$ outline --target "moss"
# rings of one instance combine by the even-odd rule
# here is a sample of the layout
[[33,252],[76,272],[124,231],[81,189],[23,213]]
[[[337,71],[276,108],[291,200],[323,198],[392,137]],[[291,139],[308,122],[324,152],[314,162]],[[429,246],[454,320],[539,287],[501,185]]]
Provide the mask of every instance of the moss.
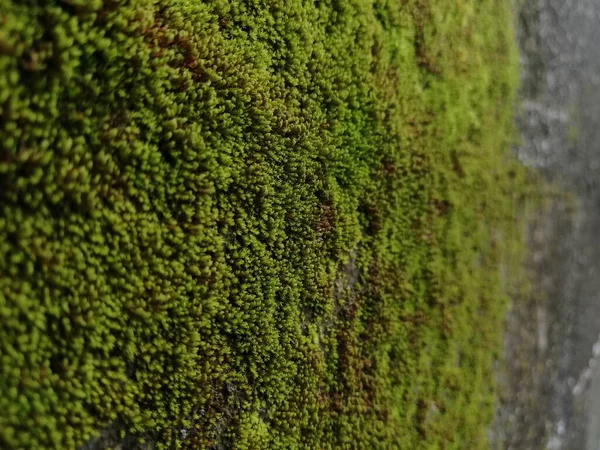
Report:
[[78,448],[108,426],[162,448],[483,448],[493,405],[492,360],[498,355],[505,300],[500,269],[519,251],[515,209],[526,178],[508,155],[516,62],[509,5],[498,0],[323,1],[249,1],[129,0],[80,1],[0,0],[0,321],[0,443],[3,448]]

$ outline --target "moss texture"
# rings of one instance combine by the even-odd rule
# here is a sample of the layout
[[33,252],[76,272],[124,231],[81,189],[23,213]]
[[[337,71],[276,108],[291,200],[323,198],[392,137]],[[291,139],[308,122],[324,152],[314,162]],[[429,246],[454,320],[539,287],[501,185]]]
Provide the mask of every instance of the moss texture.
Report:
[[108,427],[159,449],[259,449],[330,448],[485,449],[487,425],[493,416],[492,362],[498,355],[506,299],[501,284],[519,246],[514,208],[524,176],[507,155],[516,72],[509,3],[501,0],[308,0],[126,0],[0,0],[0,446],[4,449],[76,449]]

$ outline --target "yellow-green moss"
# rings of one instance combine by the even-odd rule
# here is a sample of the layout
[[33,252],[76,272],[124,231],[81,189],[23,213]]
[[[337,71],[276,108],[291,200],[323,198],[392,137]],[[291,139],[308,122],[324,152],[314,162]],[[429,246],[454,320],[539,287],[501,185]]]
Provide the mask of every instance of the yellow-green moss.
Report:
[[151,441],[156,448],[352,448],[483,449],[494,400],[491,363],[498,354],[505,301],[501,270],[518,248],[514,204],[524,176],[507,155],[516,75],[509,3],[498,0],[418,0],[398,1],[0,0],[0,447],[7,449],[75,449],[108,427]]

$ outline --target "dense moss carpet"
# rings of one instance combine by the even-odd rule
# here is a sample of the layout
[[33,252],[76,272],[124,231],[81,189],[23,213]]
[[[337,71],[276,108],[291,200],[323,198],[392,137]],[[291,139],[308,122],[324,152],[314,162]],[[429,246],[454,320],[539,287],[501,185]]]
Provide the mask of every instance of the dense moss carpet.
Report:
[[501,0],[310,1],[290,0],[0,0],[0,448],[5,449],[76,449],[87,443],[141,448],[238,449],[484,449],[494,401],[492,362],[498,357],[506,297],[503,285],[520,248],[515,211],[524,176],[509,157],[516,66],[509,3]]

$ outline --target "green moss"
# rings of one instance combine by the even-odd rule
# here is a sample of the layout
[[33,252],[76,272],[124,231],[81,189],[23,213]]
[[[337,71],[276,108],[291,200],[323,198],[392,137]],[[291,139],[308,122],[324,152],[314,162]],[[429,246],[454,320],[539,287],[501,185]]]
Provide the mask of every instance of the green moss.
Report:
[[516,72],[509,5],[499,0],[321,1],[60,0],[0,0],[0,447],[10,449],[77,448],[108,426],[153,442],[157,448],[341,448],[483,449],[493,406],[492,360],[498,356],[505,300],[501,268],[517,257],[519,246],[515,209],[525,177],[507,155]]

